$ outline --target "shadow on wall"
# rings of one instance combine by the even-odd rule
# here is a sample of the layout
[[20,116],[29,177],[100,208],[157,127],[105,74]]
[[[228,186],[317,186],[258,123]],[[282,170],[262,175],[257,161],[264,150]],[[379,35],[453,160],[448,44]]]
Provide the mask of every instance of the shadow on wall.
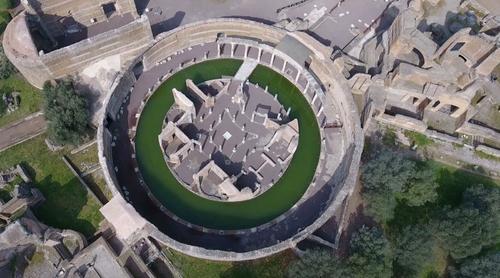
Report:
[[152,28],[153,36],[155,36],[161,33],[175,28],[179,26],[182,22],[186,14],[185,12],[181,11],[177,11],[174,16],[164,21],[155,24],[150,28]]
[[423,32],[431,32],[431,39],[439,45],[441,45],[447,41],[451,36],[460,30],[464,28],[471,28],[473,32],[478,32],[480,29],[480,25],[477,16],[471,13],[466,13],[464,14],[452,12],[449,12],[446,14],[445,25],[434,23],[429,24],[425,19],[418,25],[418,29]]
[[134,0],[134,1],[136,8],[137,11],[140,16],[145,10],[149,4],[150,0]]
[[62,17],[55,15],[43,14],[43,21],[51,23],[51,30],[54,35],[49,35],[36,18],[33,16],[28,17],[28,26],[38,51],[43,50],[45,54],[52,51],[75,43],[87,38],[88,36],[88,28],[84,25],[77,21],[72,17]]

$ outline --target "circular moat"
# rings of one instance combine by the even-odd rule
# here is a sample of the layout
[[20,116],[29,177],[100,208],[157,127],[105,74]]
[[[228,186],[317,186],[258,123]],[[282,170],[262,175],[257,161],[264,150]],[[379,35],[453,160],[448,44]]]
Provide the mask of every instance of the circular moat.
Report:
[[232,230],[251,228],[265,223],[272,220],[290,209],[302,196],[312,181],[318,162],[321,142],[319,129],[316,118],[307,101],[301,94],[299,89],[284,77],[270,68],[260,65],[256,67],[248,78],[250,86],[257,84],[262,88],[267,88],[267,92],[272,96],[276,95],[280,104],[290,108],[289,118],[298,120],[299,128],[298,145],[289,164],[284,173],[267,191],[256,197],[245,201],[223,203],[213,200],[209,200],[192,192],[178,180],[165,161],[162,150],[157,138],[162,131],[165,117],[174,103],[173,89],[183,92],[188,91],[185,80],[191,80],[196,84],[223,77],[234,76],[242,64],[242,60],[219,59],[196,64],[180,71],[169,78],[158,88],[148,100],[141,114],[137,128],[135,140],[136,156],[139,167],[145,182],[157,199],[168,210],[185,221],[207,228],[215,229]]
[[239,19],[215,19],[185,25],[157,36],[149,48],[135,59],[116,79],[104,104],[104,111],[98,132],[99,157],[108,186],[114,197],[109,203],[122,204],[123,213],[131,214],[142,226],[136,232],[154,239],[161,244],[195,257],[217,260],[236,261],[260,258],[289,248],[319,229],[327,229],[334,241],[338,223],[331,217],[339,217],[356,180],[362,145],[362,134],[356,107],[340,66],[332,61],[332,49],[320,44],[305,33],[291,33],[275,27]]

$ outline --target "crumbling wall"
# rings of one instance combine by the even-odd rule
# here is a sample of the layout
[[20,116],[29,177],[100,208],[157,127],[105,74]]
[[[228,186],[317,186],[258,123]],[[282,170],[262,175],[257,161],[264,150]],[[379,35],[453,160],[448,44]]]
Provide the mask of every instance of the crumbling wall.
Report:
[[[16,25],[9,24],[7,28],[4,43],[6,54],[13,63],[32,85],[39,88],[48,80],[61,78],[68,75],[76,75],[89,66],[104,59],[115,55],[119,56],[121,68],[127,68],[131,61],[144,52],[147,47],[153,42],[153,37],[149,21],[147,17],[144,16],[124,26],[95,36],[66,47],[44,54],[31,51],[28,56],[26,53],[16,53],[16,43],[12,43],[19,39],[14,27],[20,24],[26,24],[26,22],[20,22]],[[17,17],[24,17],[24,14]]]
[[106,15],[104,9],[103,5],[110,4],[114,4],[115,11],[113,15],[119,14],[120,15],[131,13],[135,18],[139,18],[136,8],[134,0],[69,0],[65,1],[57,0],[22,0],[23,5],[29,13],[38,15],[48,28],[48,30],[56,36],[62,32],[60,28],[61,23],[60,21],[65,18],[71,18],[75,21],[85,26],[88,26],[97,22],[101,22],[106,21],[111,14]]

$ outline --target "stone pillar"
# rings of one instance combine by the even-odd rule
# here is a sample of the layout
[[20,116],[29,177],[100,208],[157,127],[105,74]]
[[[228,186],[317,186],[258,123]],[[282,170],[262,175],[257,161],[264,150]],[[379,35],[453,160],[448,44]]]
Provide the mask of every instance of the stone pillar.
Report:
[[314,96],[311,102],[311,104],[315,104],[314,103],[318,95],[315,91],[315,93]]
[[300,69],[299,69],[295,78],[295,83],[297,83],[299,79],[301,73]]
[[324,108],[323,105],[321,105],[319,110],[316,114],[316,117],[320,117],[319,116],[322,112]]

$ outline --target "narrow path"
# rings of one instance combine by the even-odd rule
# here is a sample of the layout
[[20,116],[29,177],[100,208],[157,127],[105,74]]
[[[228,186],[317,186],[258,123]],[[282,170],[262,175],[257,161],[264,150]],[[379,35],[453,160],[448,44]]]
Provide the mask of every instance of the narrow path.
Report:
[[42,112],[38,112],[33,114],[32,114],[21,120],[10,125],[0,129],[0,152],[5,150],[9,148],[32,138],[46,131],[47,126],[47,122],[46,122]]
[[235,80],[242,81],[246,81],[257,66],[258,65],[258,61],[253,59],[245,59],[243,63],[236,74],[233,79]]

